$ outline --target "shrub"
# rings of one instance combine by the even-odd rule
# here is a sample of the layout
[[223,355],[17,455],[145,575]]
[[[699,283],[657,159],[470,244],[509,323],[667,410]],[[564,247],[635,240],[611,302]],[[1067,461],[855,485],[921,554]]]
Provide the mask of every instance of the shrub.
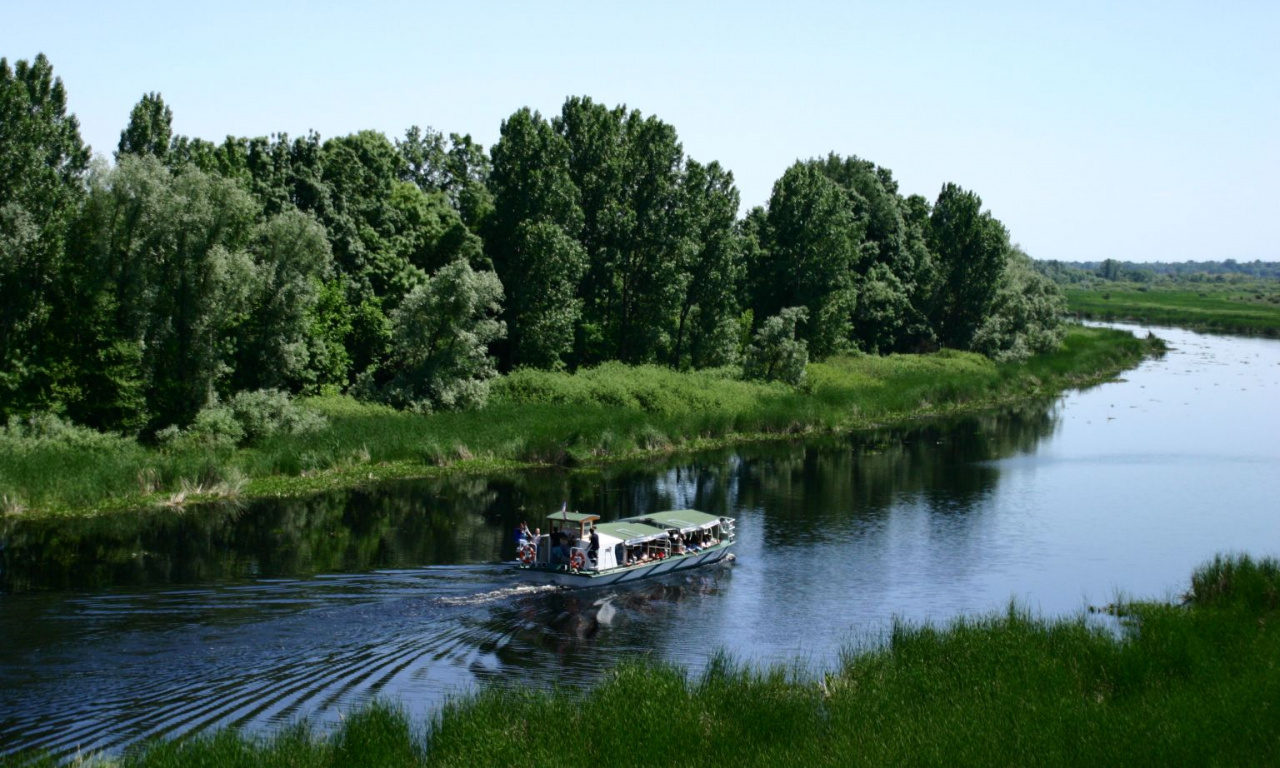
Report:
[[132,444],[131,440],[115,434],[100,432],[91,428],[78,425],[53,413],[38,413],[23,417],[11,416],[6,425],[0,428],[0,446],[15,451],[50,447],[97,450],[112,450],[124,444]]
[[781,381],[794,385],[803,384],[808,358],[807,342],[796,337],[797,326],[808,319],[808,310],[803,307],[792,307],[781,310],[779,314],[765,320],[747,351],[743,372],[746,378],[768,381]]
[[295,404],[285,392],[269,389],[234,394],[225,404],[214,404],[200,411],[191,425],[185,429],[172,426],[159,431],[156,436],[158,442],[163,446],[178,450],[201,448],[206,449],[230,448],[254,444],[275,435],[294,435],[315,432],[327,426],[328,420],[320,413],[302,408]]

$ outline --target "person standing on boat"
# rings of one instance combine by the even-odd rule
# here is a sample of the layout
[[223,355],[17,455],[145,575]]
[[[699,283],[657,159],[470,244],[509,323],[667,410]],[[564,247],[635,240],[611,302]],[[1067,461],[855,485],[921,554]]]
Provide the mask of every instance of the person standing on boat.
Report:
[[589,542],[588,553],[588,557],[592,564],[596,564],[600,542],[596,527],[592,524]]

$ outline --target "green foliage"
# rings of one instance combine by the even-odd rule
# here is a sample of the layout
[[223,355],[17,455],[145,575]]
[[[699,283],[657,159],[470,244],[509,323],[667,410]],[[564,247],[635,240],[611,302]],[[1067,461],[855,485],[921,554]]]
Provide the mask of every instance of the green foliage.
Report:
[[769,202],[762,257],[753,266],[759,272],[752,282],[763,289],[752,304],[758,319],[770,317],[789,307],[805,306],[810,320],[803,334],[811,353],[819,360],[848,346],[851,329],[851,317],[856,304],[855,274],[861,259],[860,247],[865,227],[849,207],[842,189],[809,163],[795,163],[776,184]]
[[51,406],[58,377],[58,341],[51,329],[57,304],[56,287],[62,276],[64,238],[67,225],[82,195],[82,182],[91,151],[82,143],[76,118],[66,112],[67,97],[61,78],[54,78],[51,65],[42,53],[32,61],[18,60],[12,70],[5,58],[0,58],[0,298],[0,418]]
[[698,248],[692,258],[681,304],[671,361],[674,367],[708,368],[735,364],[740,357],[738,320],[741,312],[739,292],[745,276],[741,239],[735,225],[739,201],[732,174],[714,162],[706,166],[689,159],[683,180],[684,196],[683,206],[688,213],[691,235]]
[[274,436],[302,436],[319,432],[328,425],[327,419],[316,411],[302,408],[295,404],[286,392],[272,389],[238,392],[223,403],[216,403],[201,410],[190,425],[184,429],[172,426],[157,432],[157,441],[170,450],[183,450],[207,447],[215,449],[240,447],[257,444]]
[[[789,307],[808,310],[801,337],[817,360],[847,349],[875,352],[924,351],[943,345],[1014,358],[1053,344],[1054,291],[1005,255],[1005,231],[973,194],[948,184],[933,207],[920,196],[902,197],[890,171],[853,155],[798,162],[778,180],[768,206],[738,219],[739,195],[729,170],[686,157],[674,127],[651,115],[572,96],[551,121],[526,108],[509,116],[490,155],[468,136],[412,127],[395,143],[373,130],[322,140],[318,134],[227,137],[219,143],[172,134],[172,112],[157,92],[142,95],[120,136],[116,167],[97,166],[86,179],[89,155],[46,58],[14,67],[0,59],[0,354],[0,417],[50,409],[92,427],[147,435],[158,427],[189,425],[203,408],[235,391],[273,388],[298,393],[338,392],[359,381],[359,391],[420,409],[481,404],[490,367],[484,345],[503,368],[575,369],[612,361],[666,364],[677,370],[738,366],[754,331]],[[425,299],[428,281],[461,263],[502,281],[505,340],[488,321],[459,320],[456,303]],[[471,329],[443,335],[468,340],[446,348],[406,335],[409,326]],[[792,363],[784,377],[796,381],[804,365]]]
[[505,326],[497,317],[501,310],[502,285],[492,272],[477,272],[463,260],[446,266],[408,295],[399,309],[392,313],[393,337],[391,357],[388,364],[391,380],[377,390],[378,397],[396,406],[424,412],[481,407],[487,401],[489,382],[498,372],[488,352],[488,344],[505,334]]
[[153,156],[162,160],[166,160],[172,138],[172,111],[164,102],[160,94],[152,92],[144,95],[131,112],[128,126],[122,131],[116,154],[117,159],[126,154]]
[[790,307],[765,320],[757,332],[754,341],[747,351],[744,372],[745,378],[769,381],[780,381],[797,386],[803,384],[808,361],[808,347],[806,341],[797,338],[798,325],[808,320],[808,310],[803,307]]
[[236,389],[280,387],[296,391],[314,386],[322,377],[333,377],[333,366],[328,360],[333,348],[324,335],[325,328],[314,320],[320,310],[322,284],[332,273],[332,256],[324,228],[307,214],[291,209],[272,217],[257,227],[251,248],[255,262],[254,279],[250,286],[249,309],[238,333],[233,381]]
[[1006,265],[1000,277],[992,308],[975,333],[972,344],[974,350],[1000,361],[1025,359],[1029,356],[1058,348],[1064,335],[1063,316],[1066,310],[1066,300],[1053,282],[1035,270],[1029,257],[1018,248],[1013,246],[1008,252]]
[[90,335],[73,336],[82,357],[119,367],[137,360],[134,375],[83,365],[81,392],[91,392],[94,383],[117,382],[110,407],[123,413],[119,426],[126,426],[138,417],[129,414],[132,388],[139,385],[145,394],[144,418],[152,427],[188,423],[225,383],[232,368],[234,335],[247,312],[258,272],[248,249],[257,208],[252,198],[237,185],[189,166],[172,172],[154,158],[123,155],[116,168],[95,173],[74,240],[77,266],[68,292],[88,315]]
[[520,363],[553,367],[560,364],[566,351],[562,334],[566,323],[576,323],[581,307],[577,286],[585,266],[585,256],[577,240],[583,226],[578,191],[568,173],[568,145],[539,114],[523,108],[502,123],[501,139],[492,147],[493,165],[489,180],[495,207],[487,230],[486,245],[507,298],[504,316],[512,334],[509,343],[498,348],[508,367]]
[[1211,563],[1203,565],[1194,572],[1187,600],[1194,606],[1244,610],[1254,614],[1280,609],[1280,561],[1272,557],[1263,558],[1255,560],[1246,554],[1227,557],[1218,554]]
[[544,219],[522,222],[517,231],[512,252],[507,255],[512,275],[520,276],[513,288],[510,308],[513,363],[554,370],[563,367],[565,357],[572,352],[575,326],[581,314],[582,300],[576,297],[576,286],[587,268],[586,252],[556,224]]
[[989,314],[998,289],[999,278],[1007,263],[1008,237],[1003,225],[988,212],[981,211],[981,197],[948,182],[942,189],[930,214],[929,245],[937,261],[938,277],[931,303],[931,319],[939,340],[946,346],[962,349],[969,349],[977,330]]

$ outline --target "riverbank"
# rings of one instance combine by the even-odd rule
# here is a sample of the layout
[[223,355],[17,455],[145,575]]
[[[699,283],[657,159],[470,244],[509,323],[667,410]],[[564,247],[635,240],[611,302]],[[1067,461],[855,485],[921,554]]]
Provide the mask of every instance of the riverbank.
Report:
[[177,742],[157,742],[118,761],[121,766],[276,765],[304,766],[587,765],[885,765],[912,764],[985,765],[1037,764],[1266,765],[1280,759],[1279,667],[1273,661],[1280,653],[1280,562],[1237,557],[1219,558],[1195,571],[1184,605],[1134,601],[1105,609],[1119,618],[1110,627],[1086,615],[1049,621],[1012,606],[1005,614],[958,621],[945,628],[896,624],[878,650],[847,653],[836,670],[756,669],[721,657],[696,679],[676,668],[646,661],[624,664],[590,692],[494,690],[454,701],[421,730],[393,706],[376,705],[346,718],[337,732],[319,737],[302,725],[262,741],[228,732]]
[[1131,283],[1111,283],[1102,288],[1082,289],[1068,285],[1063,287],[1070,311],[1083,318],[1107,321],[1128,321],[1181,327],[1197,331],[1257,335],[1272,337],[1280,336],[1280,285],[1272,280],[1247,283],[1159,286]]
[[423,416],[341,398],[315,398],[302,404],[327,418],[327,428],[304,436],[275,436],[252,448],[173,451],[146,448],[129,439],[101,435],[10,446],[0,472],[0,511],[9,516],[79,516],[150,507],[173,507],[219,499],[299,495],[402,478],[454,473],[481,473],[550,465],[585,467],[681,451],[692,451],[746,442],[835,432],[971,411],[1019,401],[1051,397],[1064,390],[1106,380],[1164,348],[1162,342],[1114,330],[1073,327],[1060,350],[1019,363],[998,364],[976,354],[945,351],[928,355],[848,356],[810,365],[804,387],[741,381],[722,371],[682,373],[659,367],[608,365],[574,374],[525,371],[500,379],[490,404],[484,410]]

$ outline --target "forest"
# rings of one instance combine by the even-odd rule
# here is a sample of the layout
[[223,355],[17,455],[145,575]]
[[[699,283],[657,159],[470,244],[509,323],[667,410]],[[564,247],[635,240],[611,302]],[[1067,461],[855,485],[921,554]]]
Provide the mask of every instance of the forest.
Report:
[[607,363],[732,371],[735,377],[800,383],[807,362],[837,355],[970,350],[1001,361],[1022,359],[1060,344],[1065,303],[1055,282],[1041,274],[973,191],[948,182],[933,200],[902,193],[890,170],[850,154],[799,160],[776,181],[767,205],[742,212],[733,174],[719,164],[686,157],[674,126],[639,111],[571,96],[551,118],[525,107],[512,112],[488,151],[468,136],[412,126],[396,139],[371,130],[338,137],[271,135],[211,141],[172,133],[173,112],[158,93],[144,94],[130,113],[110,160],[86,146],[51,63],[41,54],[31,61],[0,59],[0,426],[12,432],[49,417],[154,443],[174,439],[199,424],[216,431],[232,406],[250,415],[296,395],[338,394],[423,413],[483,407],[494,378],[519,369],[576,372]]

